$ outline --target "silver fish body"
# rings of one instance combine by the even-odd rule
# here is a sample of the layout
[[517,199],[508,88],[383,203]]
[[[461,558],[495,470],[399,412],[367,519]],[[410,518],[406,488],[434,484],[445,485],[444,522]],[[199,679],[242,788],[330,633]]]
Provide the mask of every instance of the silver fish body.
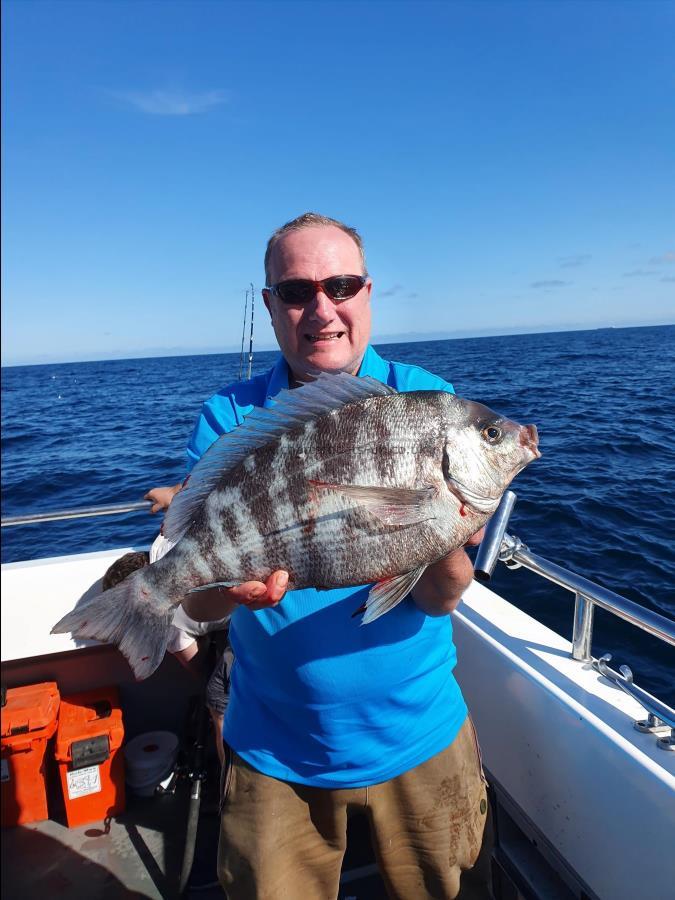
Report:
[[239,429],[216,442],[204,456],[166,514],[164,534],[174,547],[161,559],[108,592],[76,608],[53,629],[118,643],[138,677],[146,677],[161,662],[174,609],[189,591],[214,585],[266,579],[277,568],[289,571],[289,590],[311,586],[321,588],[377,583],[370,594],[363,622],[371,622],[405,598],[427,566],[463,545],[487,520],[513,476],[538,455],[536,428],[507,421],[482,405],[437,390],[399,394],[371,379],[324,375],[308,386],[284,394],[272,410],[256,410]]

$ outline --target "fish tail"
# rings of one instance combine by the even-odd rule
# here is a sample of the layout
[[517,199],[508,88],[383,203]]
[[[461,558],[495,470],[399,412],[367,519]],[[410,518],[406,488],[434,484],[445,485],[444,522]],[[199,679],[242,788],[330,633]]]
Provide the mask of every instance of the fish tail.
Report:
[[157,593],[153,591],[152,599],[145,593],[143,572],[138,572],[107,591],[82,601],[50,630],[52,634],[70,633],[77,638],[88,638],[117,645],[132,669],[137,680],[143,680],[153,673],[161,663],[166,651],[170,626],[176,608],[165,598],[157,597]]

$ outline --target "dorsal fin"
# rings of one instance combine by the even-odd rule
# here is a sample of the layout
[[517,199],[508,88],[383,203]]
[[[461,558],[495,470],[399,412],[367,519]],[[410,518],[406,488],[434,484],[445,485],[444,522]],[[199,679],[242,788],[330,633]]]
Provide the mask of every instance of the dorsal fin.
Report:
[[276,439],[282,434],[313,420],[330,411],[363,399],[397,393],[395,389],[370,377],[357,377],[345,373],[333,374],[322,373],[313,381],[295,389],[283,389],[274,399],[275,405],[270,408],[255,408],[240,426],[216,440],[204,454],[192,471],[186,484],[174,497],[165,516],[162,534],[175,544],[187,530],[205,499],[217,485],[224,473],[240,463],[253,451]]

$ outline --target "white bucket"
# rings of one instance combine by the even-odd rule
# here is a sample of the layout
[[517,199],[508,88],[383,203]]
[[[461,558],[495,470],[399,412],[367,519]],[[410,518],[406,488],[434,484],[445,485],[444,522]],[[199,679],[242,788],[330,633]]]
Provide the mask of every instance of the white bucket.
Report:
[[142,796],[151,796],[158,784],[167,778],[174,766],[178,750],[178,737],[170,731],[153,731],[139,735],[127,743],[124,748],[126,764],[126,782],[134,792]]

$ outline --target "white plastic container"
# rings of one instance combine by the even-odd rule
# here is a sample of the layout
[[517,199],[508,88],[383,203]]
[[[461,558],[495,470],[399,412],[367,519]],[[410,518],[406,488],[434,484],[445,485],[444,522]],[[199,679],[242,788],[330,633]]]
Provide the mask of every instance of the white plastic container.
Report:
[[174,733],[166,731],[153,731],[139,735],[127,743],[124,748],[126,763],[126,781],[130,789],[142,796],[151,796],[159,784],[169,776],[175,764],[178,751],[178,738]]

